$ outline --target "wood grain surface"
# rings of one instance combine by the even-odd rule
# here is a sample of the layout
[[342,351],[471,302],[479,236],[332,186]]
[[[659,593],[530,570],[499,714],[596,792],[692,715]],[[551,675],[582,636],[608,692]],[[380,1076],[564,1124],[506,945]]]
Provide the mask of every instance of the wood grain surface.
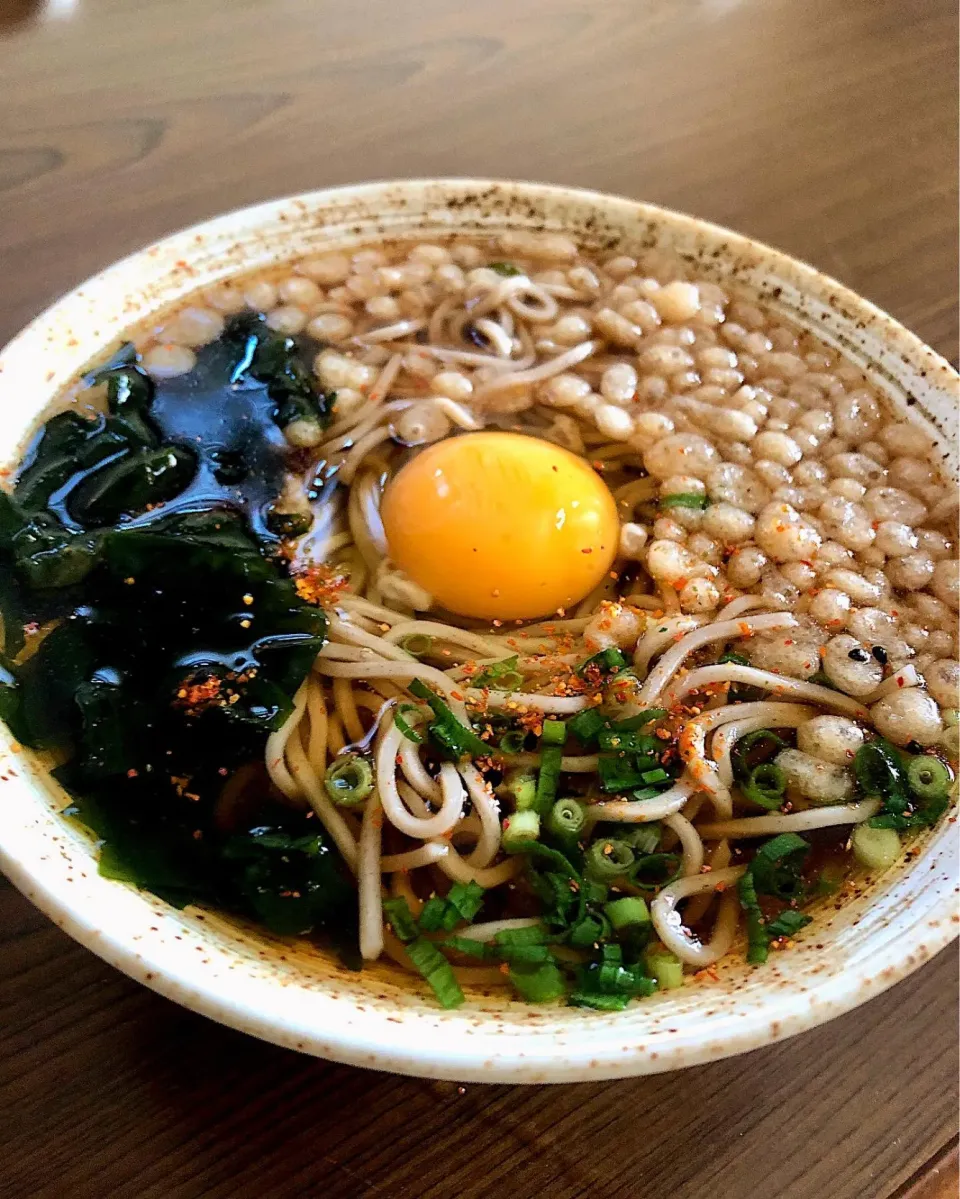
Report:
[[[735,227],[809,260],[885,307],[948,357],[956,358],[956,7],[952,0],[495,0],[478,6],[455,0],[0,0],[0,340],[84,276],[161,234],[219,211],[296,190],[373,178],[446,173],[531,178],[605,189],[678,207]],[[814,1032],[740,1058],[650,1080],[553,1088],[480,1087],[412,1081],[310,1061],[218,1027],[139,988],[67,939],[7,885],[0,896],[0,1196],[21,1199],[265,1197],[464,1199],[606,1196],[610,1199],[944,1199],[957,1193],[957,955],[952,949],[872,1003]]]

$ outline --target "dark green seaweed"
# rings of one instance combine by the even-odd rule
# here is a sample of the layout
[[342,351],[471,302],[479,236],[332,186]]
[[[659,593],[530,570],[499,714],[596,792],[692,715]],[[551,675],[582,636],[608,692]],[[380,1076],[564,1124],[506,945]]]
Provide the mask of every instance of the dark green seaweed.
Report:
[[[139,367],[133,347],[126,347],[84,381],[106,393],[108,412],[60,412],[41,428],[25,455],[12,495],[0,492],[0,603],[6,628],[6,657],[0,657],[0,716],[24,744],[57,750],[65,761],[55,775],[75,799],[71,812],[101,838],[100,872],[134,883],[179,906],[197,902],[226,907],[286,935],[335,926],[344,945],[355,935],[352,890],[339,855],[314,817],[276,804],[261,764],[267,736],[282,722],[326,635],[326,615],[302,600],[275,549],[277,537],[303,530],[279,523],[273,513],[289,453],[281,428],[292,419],[328,422],[334,398],[315,389],[303,356],[312,349],[272,333],[259,317],[236,317],[220,340],[200,351],[194,372],[156,384]],[[225,795],[224,786],[241,767],[252,781],[240,798]],[[46,634],[34,653],[15,666],[13,658],[42,625]]]

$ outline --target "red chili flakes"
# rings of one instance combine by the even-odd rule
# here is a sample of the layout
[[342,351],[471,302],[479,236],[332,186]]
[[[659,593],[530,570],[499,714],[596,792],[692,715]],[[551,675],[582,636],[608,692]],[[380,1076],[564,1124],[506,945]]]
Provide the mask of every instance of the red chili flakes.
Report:
[[298,596],[307,603],[323,606],[328,606],[336,602],[349,583],[348,577],[336,572],[327,565],[319,564],[308,568],[294,577],[294,583]]
[[177,690],[173,705],[184,710],[188,716],[194,716],[211,707],[223,707],[238,701],[240,697],[236,692],[224,692],[224,680],[214,674],[203,677],[195,677],[185,680]]

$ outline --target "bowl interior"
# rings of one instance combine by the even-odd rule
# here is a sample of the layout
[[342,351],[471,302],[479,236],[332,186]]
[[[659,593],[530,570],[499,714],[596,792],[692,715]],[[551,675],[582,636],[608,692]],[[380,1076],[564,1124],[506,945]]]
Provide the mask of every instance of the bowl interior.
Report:
[[[338,1060],[434,1077],[524,1082],[596,1079],[670,1069],[749,1049],[809,1027],[864,1001],[926,960],[957,933],[958,847],[952,823],[926,836],[915,858],[884,875],[848,904],[823,906],[797,945],[756,971],[736,961],[722,963],[712,976],[609,1015],[568,1008],[532,1009],[496,991],[473,993],[459,1011],[442,1013],[424,991],[391,967],[379,966],[355,975],[309,943],[286,943],[216,914],[174,908],[96,873],[94,842],[59,813],[66,801],[37,758],[19,748],[0,728],[0,864],[13,881],[65,930],[126,973],[194,1009],[272,1041]],[[60,388],[131,325],[215,280],[326,248],[376,240],[508,227],[566,232],[593,247],[629,251],[663,245],[681,254],[698,276],[732,283],[816,332],[865,369],[908,419],[932,424],[952,478],[957,470],[957,378],[942,360],[883,313],[809,267],[713,225],[627,200],[561,188],[467,180],[374,184],[301,196],[230,214],[173,236],[109,268],[45,312],[0,354],[0,461],[10,473],[25,439]]]

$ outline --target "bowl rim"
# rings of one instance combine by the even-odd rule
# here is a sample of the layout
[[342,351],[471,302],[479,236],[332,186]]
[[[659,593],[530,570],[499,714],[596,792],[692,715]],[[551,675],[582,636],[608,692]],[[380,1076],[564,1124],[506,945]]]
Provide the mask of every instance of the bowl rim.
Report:
[[[71,937],[134,979],[197,1012],[264,1039],[345,1063],[428,1077],[494,1082],[552,1082],[623,1077],[672,1069],[718,1059],[793,1035],[852,1009],[901,980],[958,936],[957,889],[941,885],[935,901],[923,914],[930,924],[920,945],[907,954],[896,937],[889,937],[870,957],[870,971],[837,969],[812,987],[772,1004],[761,1036],[748,1020],[710,1035],[664,1035],[639,1045],[629,1030],[617,1037],[618,1016],[591,1014],[594,1028],[614,1030],[603,1043],[590,1036],[555,1053],[548,1038],[505,1036],[479,1030],[462,1045],[445,1034],[432,1048],[428,1033],[450,1027],[455,1013],[417,1012],[406,1014],[407,1025],[346,1020],[318,1030],[316,1018],[306,1011],[287,1012],[282,1020],[266,1006],[260,1010],[222,986],[194,976],[184,955],[169,953],[129,935],[119,924],[100,928],[97,903],[75,903],[45,870],[42,859],[27,860],[0,819],[0,866],[14,885]],[[646,219],[725,243],[731,254],[744,253],[801,280],[813,294],[827,291],[845,309],[893,336],[902,357],[924,363],[940,379],[939,388],[957,388],[960,377],[944,359],[883,310],[805,262],[717,224],[656,205],[591,190],[530,182],[452,177],[379,181],[299,193],[241,208],[186,227],[115,262],[61,297],[30,322],[0,353],[0,369],[20,344],[53,322],[59,311],[96,283],[103,283],[172,245],[217,230],[260,223],[298,203],[321,208],[335,202],[374,201],[385,192],[414,197],[433,188],[448,193],[498,191],[553,202],[572,200],[608,209],[613,204]],[[342,1017],[334,998],[328,1006],[316,992],[313,1001]],[[508,216],[490,226],[510,227]]]

